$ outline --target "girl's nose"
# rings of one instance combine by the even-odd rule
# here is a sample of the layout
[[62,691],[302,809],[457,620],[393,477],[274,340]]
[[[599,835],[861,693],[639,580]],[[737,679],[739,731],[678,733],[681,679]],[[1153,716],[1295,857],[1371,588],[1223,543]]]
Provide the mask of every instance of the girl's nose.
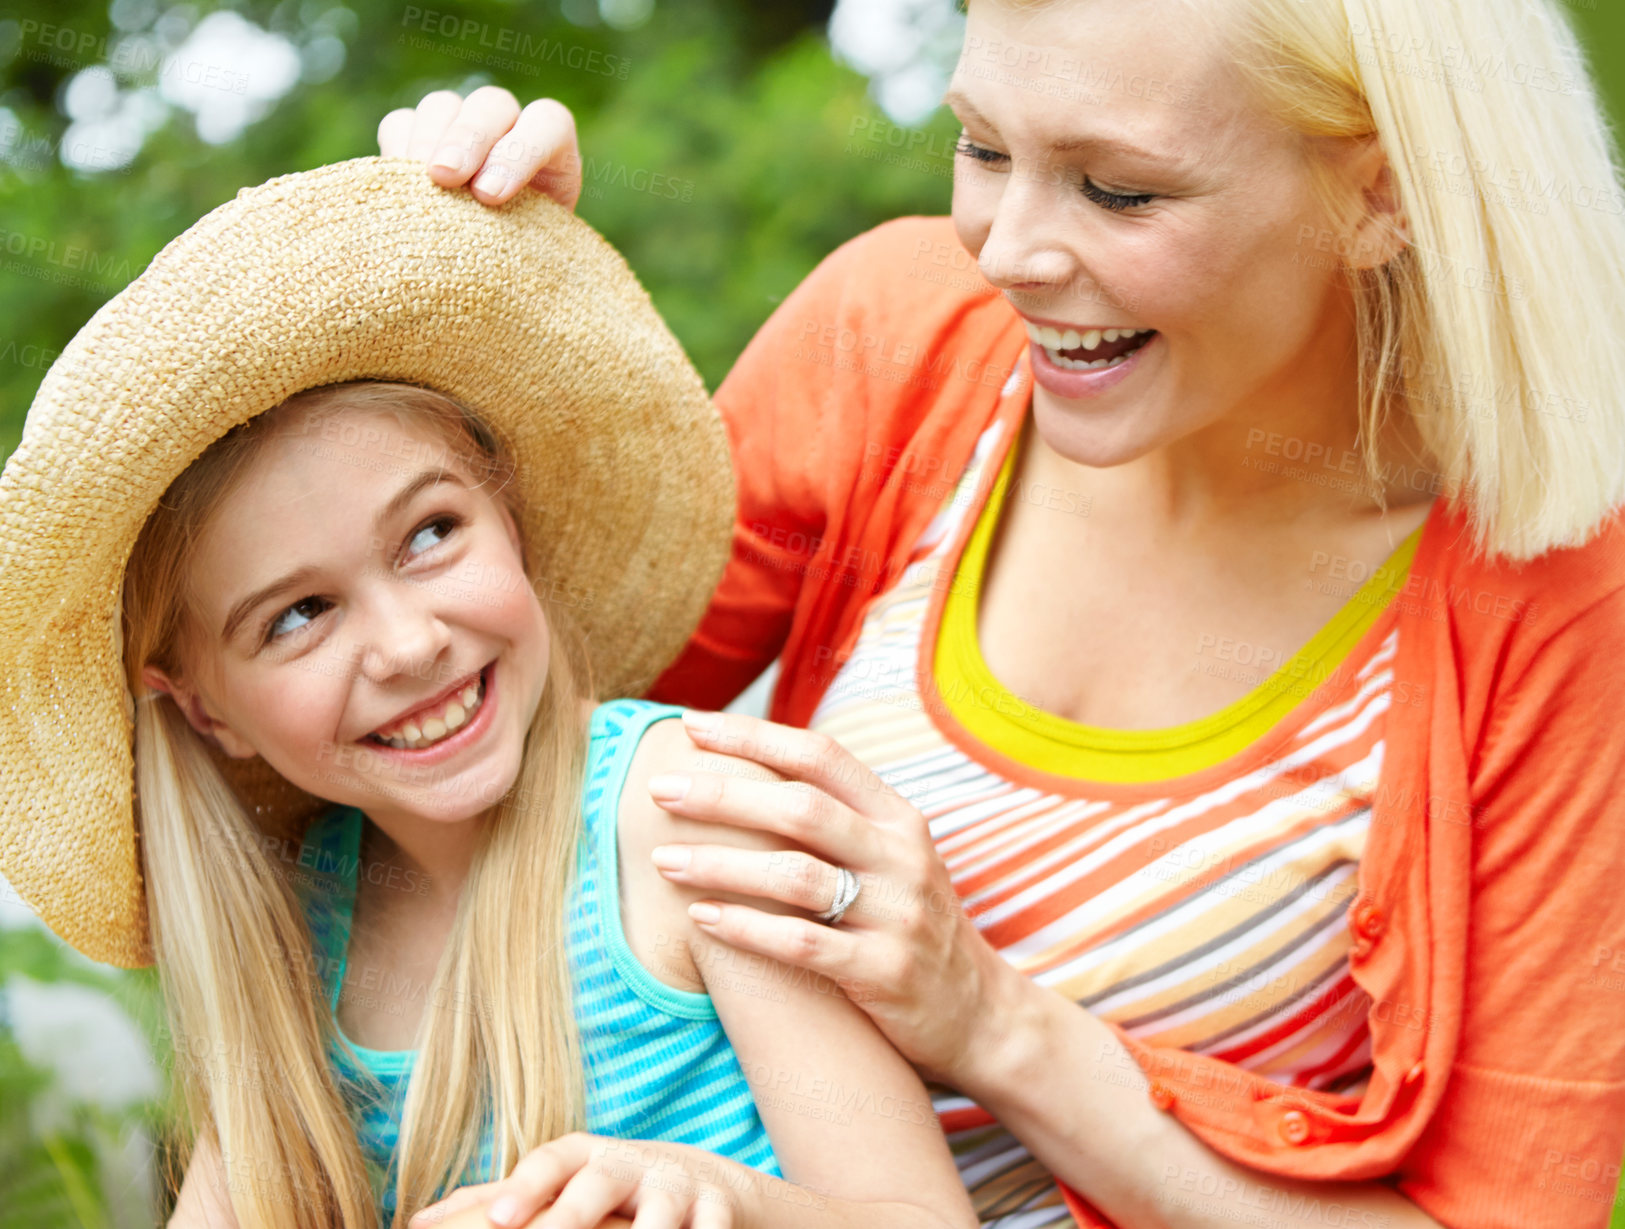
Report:
[[450,631],[426,593],[390,586],[388,592],[379,595],[370,614],[365,620],[360,644],[362,672],[374,682],[386,682],[402,674],[425,675],[450,644]]

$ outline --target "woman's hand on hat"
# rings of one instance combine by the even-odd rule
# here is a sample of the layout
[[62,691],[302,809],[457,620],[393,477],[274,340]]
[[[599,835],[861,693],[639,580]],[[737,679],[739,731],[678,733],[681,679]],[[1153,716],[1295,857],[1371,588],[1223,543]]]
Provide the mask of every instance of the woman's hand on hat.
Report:
[[841,867],[857,875],[859,893],[835,925],[718,901],[698,901],[689,911],[706,934],[731,945],[828,977],[874,1020],[896,1048],[928,1077],[956,1084],[1013,1013],[1020,1010],[1034,986],[996,953],[966,916],[921,812],[828,736],[740,714],[684,712],[690,736],[700,750],[760,763],[788,780],[767,782],[718,770],[663,774],[648,783],[655,802],[675,815],[771,832],[807,852],[761,851],[721,845],[670,845],[654,850],[655,865],[674,883],[784,902],[815,914],[828,910],[842,885]]
[[481,86],[464,98],[447,89],[427,93],[415,108],[399,108],[384,116],[377,133],[381,155],[411,157],[427,163],[433,181],[448,188],[470,183],[473,196],[485,204],[500,205],[528,184],[573,211],[582,191],[582,166],[573,114],[556,99],[537,99],[522,108],[513,94],[500,86]]

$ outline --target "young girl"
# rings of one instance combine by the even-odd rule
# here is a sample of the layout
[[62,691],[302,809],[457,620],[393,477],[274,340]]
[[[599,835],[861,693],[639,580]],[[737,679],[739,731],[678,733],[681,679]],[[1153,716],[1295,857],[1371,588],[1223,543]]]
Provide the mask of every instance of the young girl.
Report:
[[[637,1229],[769,1225],[959,1226],[975,1222],[919,1078],[833,985],[711,947],[686,913],[695,894],[665,884],[650,854],[685,830],[650,798],[652,777],[700,762],[673,708],[636,701],[592,702],[594,686],[626,690],[675,655],[727,550],[727,520],[704,507],[725,475],[720,427],[631,275],[584,226],[539,198],[499,215],[422,183],[414,164],[365,159],[273,181],[215,210],[90,322],[47,379],[0,483],[0,518],[34,525],[33,545],[2,548],[0,621],[19,698],[0,723],[10,798],[30,816],[0,867],[65,939],[102,958],[145,954],[124,913],[86,898],[119,875],[87,873],[74,847],[138,820],[151,946],[164,981],[185,1103],[198,1140],[171,1226],[401,1225],[452,1186],[515,1174],[520,1196],[454,1220],[517,1224],[582,1229],[634,1216]],[[127,686],[134,700],[132,814],[127,758],[74,759]],[[123,614],[118,673],[74,655]],[[714,755],[744,790],[779,789],[787,807],[809,795]],[[522,341],[528,370],[490,374]],[[101,805],[71,809],[79,771]],[[113,620],[69,618],[82,600]]]

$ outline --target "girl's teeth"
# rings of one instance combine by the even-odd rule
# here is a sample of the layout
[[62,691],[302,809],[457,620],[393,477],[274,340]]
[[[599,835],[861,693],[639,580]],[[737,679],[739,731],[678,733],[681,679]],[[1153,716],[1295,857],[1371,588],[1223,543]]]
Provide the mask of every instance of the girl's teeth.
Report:
[[381,742],[398,749],[422,749],[467,724],[482,699],[482,683],[477,683],[464,689],[458,698],[449,702],[439,717],[428,718],[420,724],[408,723],[391,736],[378,736]]

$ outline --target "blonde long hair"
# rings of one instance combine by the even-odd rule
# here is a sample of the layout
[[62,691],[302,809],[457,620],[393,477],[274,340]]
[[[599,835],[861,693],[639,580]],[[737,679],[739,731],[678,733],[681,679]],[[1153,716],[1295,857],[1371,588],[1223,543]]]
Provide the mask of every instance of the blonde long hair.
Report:
[[[1474,551],[1522,562],[1555,548],[1582,545],[1625,500],[1625,202],[1615,145],[1578,39],[1554,0],[1186,0],[1192,18],[1213,22],[1266,109],[1305,138],[1377,138],[1386,155],[1408,226],[1408,245],[1378,270],[1349,271],[1358,319],[1361,433],[1368,475],[1380,493],[1379,430],[1387,412],[1408,412],[1437,469],[1435,488],[1459,500],[1468,514]],[[1315,179],[1329,211],[1336,210],[1324,164],[1316,164]],[[1011,9],[1048,8],[1059,0],[994,0]]]
[[[318,958],[285,867],[268,852],[275,842],[252,821],[197,734],[170,698],[152,692],[137,705],[135,764],[138,825],[156,958],[178,1053],[208,1055],[208,1061],[177,1063],[178,1098],[195,1141],[210,1138],[221,1154],[231,1203],[241,1225],[279,1229],[376,1225],[378,1215],[365,1162],[325,1049],[340,1038],[317,974]],[[427,996],[398,1144],[397,1227],[450,1184],[506,1173],[523,1151],[583,1125],[584,1095],[565,941],[565,909],[578,843],[585,742],[577,705],[592,690],[588,658],[566,612],[544,601],[552,643],[544,695],[527,732],[520,774],[483,827],[449,938]],[[298,405],[315,419],[361,407],[425,425],[503,479],[499,493],[520,525],[510,453],[481,422],[449,397],[410,385],[358,381],[303,393],[217,440],[170,488],[132,552],[125,585],[125,661],[133,694],[142,695],[141,666],[149,663],[178,674],[191,626],[184,585],[199,532],[283,413]],[[498,1174],[468,1174],[484,1130],[495,1125]],[[350,1095],[383,1096],[382,1087],[371,1081]],[[535,579],[526,542],[525,573]]]

